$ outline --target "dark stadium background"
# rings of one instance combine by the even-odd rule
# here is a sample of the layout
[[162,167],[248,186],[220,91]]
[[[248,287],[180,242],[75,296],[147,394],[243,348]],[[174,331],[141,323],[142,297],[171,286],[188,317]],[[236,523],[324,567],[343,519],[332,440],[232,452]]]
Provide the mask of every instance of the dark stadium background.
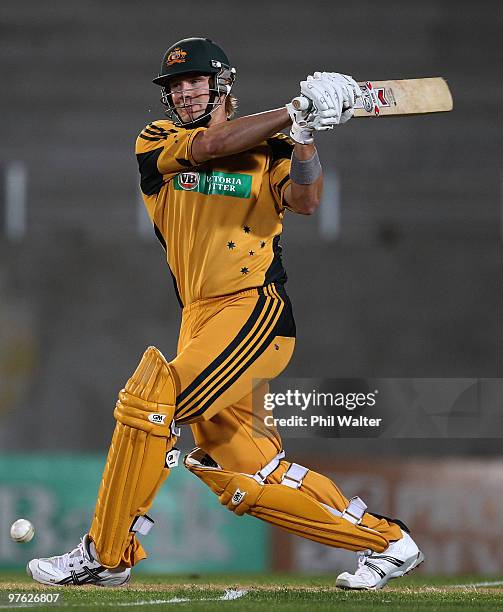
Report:
[[[163,254],[140,206],[133,140],[146,123],[162,116],[158,87],[153,85],[164,49],[183,36],[208,36],[223,46],[239,72],[235,88],[242,115],[281,106],[298,94],[298,82],[314,70],[342,71],[360,80],[445,76],[453,93],[456,108],[449,114],[387,120],[358,120],[317,139],[327,178],[327,193],[320,212],[309,218],[286,215],[282,243],[298,330],[297,350],[286,375],[293,378],[500,378],[503,337],[502,105],[503,6],[497,1],[362,1],[349,4],[320,2],[175,2],[2,0],[0,10],[0,183],[0,567],[21,566],[32,553],[49,554],[74,546],[90,518],[103,458],[113,429],[112,412],[116,395],[147,345],[156,344],[168,358],[174,354],[180,314]],[[350,496],[361,493],[379,513],[401,512],[411,524],[430,559],[423,572],[496,574],[503,558],[495,545],[502,536],[501,430],[492,439],[288,439],[287,456],[328,471]],[[220,568],[334,571],[348,562],[345,554],[277,534],[251,520],[232,517],[181,467],[154,507],[162,518],[149,571],[168,571]],[[34,543],[25,548],[9,543],[8,526],[21,514],[30,517],[38,529]],[[237,558],[235,532],[255,541],[253,559]],[[193,535],[199,516],[204,517],[207,540]],[[185,509],[176,504],[175,489],[184,492]],[[188,430],[181,440],[184,450],[192,447]],[[178,561],[168,554],[175,538]]]

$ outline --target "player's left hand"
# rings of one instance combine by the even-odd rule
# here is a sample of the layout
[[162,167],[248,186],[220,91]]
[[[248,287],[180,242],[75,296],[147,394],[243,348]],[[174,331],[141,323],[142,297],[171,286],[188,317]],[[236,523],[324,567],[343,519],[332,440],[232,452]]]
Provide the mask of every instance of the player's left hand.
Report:
[[296,142],[300,144],[310,144],[314,142],[313,135],[314,128],[308,125],[307,120],[309,113],[301,110],[297,110],[291,103],[287,103],[286,108],[292,122],[290,130],[290,137]]

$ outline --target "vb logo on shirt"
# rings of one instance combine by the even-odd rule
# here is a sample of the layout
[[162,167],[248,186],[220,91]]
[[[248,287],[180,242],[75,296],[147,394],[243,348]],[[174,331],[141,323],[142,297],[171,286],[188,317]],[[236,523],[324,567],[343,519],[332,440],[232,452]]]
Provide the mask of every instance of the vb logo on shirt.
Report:
[[177,176],[177,180],[179,181],[180,188],[184,190],[196,190],[199,184],[199,173],[195,172],[185,172],[187,173],[182,173]]
[[252,176],[238,173],[227,173],[215,171],[211,172],[183,172],[176,175],[174,183],[175,190],[194,191],[208,195],[219,195],[242,198],[248,198],[251,196]]

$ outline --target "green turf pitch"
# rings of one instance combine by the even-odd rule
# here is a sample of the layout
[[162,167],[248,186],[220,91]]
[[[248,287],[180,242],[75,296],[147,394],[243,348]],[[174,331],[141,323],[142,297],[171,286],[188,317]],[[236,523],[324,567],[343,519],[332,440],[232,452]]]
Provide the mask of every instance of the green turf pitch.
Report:
[[[0,609],[17,609],[29,606],[8,606],[8,593],[61,593],[64,601],[53,607],[41,605],[32,606],[37,610],[57,610],[67,608],[73,610],[163,610],[167,609],[194,610],[208,612],[219,611],[268,611],[326,610],[348,612],[382,610],[388,612],[400,612],[406,609],[441,611],[503,610],[503,578],[466,577],[462,578],[407,578],[394,581],[384,590],[373,592],[342,591],[334,587],[334,579],[330,577],[263,575],[143,576],[138,576],[125,588],[106,589],[97,587],[70,587],[58,589],[38,585],[21,574],[4,572],[0,577]],[[228,599],[237,595],[237,599]]]

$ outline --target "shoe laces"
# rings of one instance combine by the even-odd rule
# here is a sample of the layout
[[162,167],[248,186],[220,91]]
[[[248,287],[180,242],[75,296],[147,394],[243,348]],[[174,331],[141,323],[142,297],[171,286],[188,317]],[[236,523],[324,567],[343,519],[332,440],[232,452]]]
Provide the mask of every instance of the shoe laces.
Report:
[[80,543],[76,548],[69,552],[59,556],[51,557],[51,561],[53,561],[60,570],[65,570],[69,567],[72,568],[76,565],[83,565],[84,561],[91,562],[87,549],[84,543],[84,538],[82,538]]
[[358,553],[358,566],[354,574],[360,577],[365,578],[365,577],[371,580],[375,580],[375,572],[370,568],[366,565],[368,557],[372,554],[372,550],[367,550],[363,551],[359,551]]

